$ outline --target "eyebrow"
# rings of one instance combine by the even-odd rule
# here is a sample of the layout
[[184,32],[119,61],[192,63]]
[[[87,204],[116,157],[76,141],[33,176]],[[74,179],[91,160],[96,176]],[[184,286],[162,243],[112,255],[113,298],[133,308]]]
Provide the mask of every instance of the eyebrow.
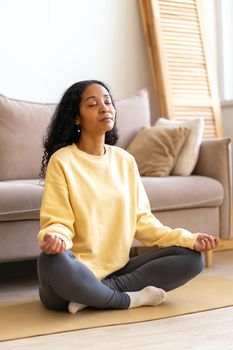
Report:
[[[86,101],[89,99],[97,98],[97,96],[90,96],[86,98]],[[109,97],[110,99],[110,95],[106,94],[108,95],[103,95],[103,97]]]

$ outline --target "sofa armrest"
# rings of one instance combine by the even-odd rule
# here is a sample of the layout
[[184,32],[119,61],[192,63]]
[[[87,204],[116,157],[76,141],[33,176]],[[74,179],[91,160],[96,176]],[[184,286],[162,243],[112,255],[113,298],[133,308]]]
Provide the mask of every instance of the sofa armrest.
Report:
[[224,191],[224,197],[223,202],[220,208],[220,220],[219,237],[223,239],[229,239],[231,234],[231,206],[232,184],[232,178],[231,171],[232,173],[231,158],[231,139],[225,137],[223,138],[217,138],[204,140],[201,145],[199,157],[195,168],[193,172],[194,175],[200,175],[209,177],[213,178],[217,180],[222,184]]

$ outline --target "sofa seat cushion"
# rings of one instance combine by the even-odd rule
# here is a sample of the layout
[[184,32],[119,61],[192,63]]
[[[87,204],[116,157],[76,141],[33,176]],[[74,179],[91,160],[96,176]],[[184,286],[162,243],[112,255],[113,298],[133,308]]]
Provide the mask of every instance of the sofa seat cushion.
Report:
[[7,221],[26,220],[39,219],[39,215],[41,203],[42,196],[44,187],[40,180],[37,179],[33,180],[20,180],[0,181],[0,221]]
[[161,211],[183,209],[189,208],[208,207],[220,206],[223,200],[224,194],[223,188],[220,182],[212,178],[201,176],[191,175],[193,176],[179,176],[157,177],[142,177],[142,181],[150,202],[152,211]]
[[[150,201],[152,211],[161,211],[182,209],[191,208],[220,206],[223,200],[223,189],[221,184],[216,180],[207,177],[194,175],[185,177],[179,176],[157,177],[142,177],[142,181]],[[44,186],[42,181],[37,179],[33,180],[20,180],[0,181],[0,189],[1,193],[0,202],[0,221],[33,220],[39,220],[39,214]]]

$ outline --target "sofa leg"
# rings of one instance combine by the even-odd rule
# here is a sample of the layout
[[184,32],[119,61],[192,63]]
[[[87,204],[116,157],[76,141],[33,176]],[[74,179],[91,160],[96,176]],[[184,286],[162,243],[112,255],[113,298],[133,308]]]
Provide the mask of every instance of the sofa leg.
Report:
[[210,251],[206,251],[205,254],[205,259],[206,267],[211,267],[213,263],[213,252],[211,249]]

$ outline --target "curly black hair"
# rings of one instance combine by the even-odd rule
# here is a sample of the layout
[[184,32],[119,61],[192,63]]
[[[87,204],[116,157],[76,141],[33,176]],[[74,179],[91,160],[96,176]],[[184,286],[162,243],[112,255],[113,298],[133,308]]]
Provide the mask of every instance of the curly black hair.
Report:
[[[86,87],[92,84],[98,84],[103,86],[108,92],[111,98],[113,106],[115,107],[113,99],[109,89],[106,84],[100,81],[96,80],[84,80],[76,83],[69,87],[65,92],[53,115],[50,123],[47,129],[47,134],[44,136],[43,141],[44,152],[42,160],[41,171],[39,175],[42,178],[44,178],[49,160],[53,153],[63,147],[70,145],[79,141],[81,132],[77,132],[76,118],[80,113],[80,104],[82,95]],[[113,129],[105,133],[105,144],[115,145],[118,139],[118,132],[115,118],[115,121]]]

